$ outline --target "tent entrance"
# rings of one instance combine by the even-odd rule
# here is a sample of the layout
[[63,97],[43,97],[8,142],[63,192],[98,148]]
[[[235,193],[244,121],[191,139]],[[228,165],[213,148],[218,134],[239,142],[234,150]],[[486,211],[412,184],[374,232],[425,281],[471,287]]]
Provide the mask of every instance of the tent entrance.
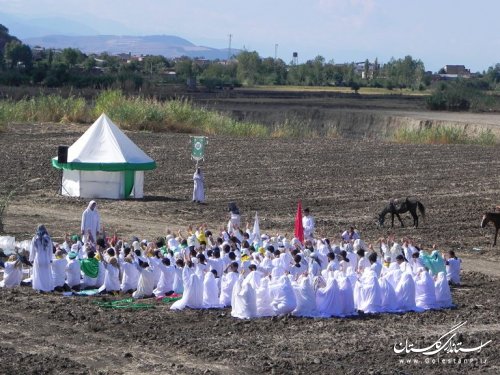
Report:
[[124,171],[124,197],[125,199],[129,198],[132,192],[134,187],[135,177],[135,171],[133,170],[128,170]]

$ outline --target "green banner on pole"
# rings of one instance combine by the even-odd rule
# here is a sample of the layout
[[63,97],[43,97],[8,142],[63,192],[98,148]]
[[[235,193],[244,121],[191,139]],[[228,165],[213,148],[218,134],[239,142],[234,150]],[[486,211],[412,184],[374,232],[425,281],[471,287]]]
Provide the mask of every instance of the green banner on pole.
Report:
[[192,147],[191,156],[192,159],[197,161],[205,159],[204,158],[205,149],[207,142],[207,137],[203,136],[192,136],[191,139],[191,143]]

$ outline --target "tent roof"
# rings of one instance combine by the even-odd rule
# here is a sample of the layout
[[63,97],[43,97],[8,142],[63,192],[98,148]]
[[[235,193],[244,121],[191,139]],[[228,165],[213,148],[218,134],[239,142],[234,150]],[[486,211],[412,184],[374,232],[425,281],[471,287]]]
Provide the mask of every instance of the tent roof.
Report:
[[111,171],[134,170],[148,170],[156,168],[156,163],[146,154],[132,141],[103,113],[75,143],[68,148],[68,156],[66,164],[57,163],[57,158],[52,159],[52,165],[57,168],[83,170],[96,170]]

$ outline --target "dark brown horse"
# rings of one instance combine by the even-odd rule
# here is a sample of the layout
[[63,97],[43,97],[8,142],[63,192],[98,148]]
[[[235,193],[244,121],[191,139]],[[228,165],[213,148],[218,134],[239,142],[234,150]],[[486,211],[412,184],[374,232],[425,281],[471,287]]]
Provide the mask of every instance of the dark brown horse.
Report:
[[425,208],[423,204],[418,200],[414,198],[408,198],[403,199],[391,200],[387,206],[380,212],[378,219],[378,225],[383,228],[386,214],[391,214],[391,227],[394,227],[394,217],[396,216],[400,222],[402,227],[404,227],[404,223],[399,214],[409,212],[413,218],[414,222],[414,227],[417,228],[419,222],[417,213],[417,209],[419,210],[423,218],[425,219]]
[[500,212],[487,212],[483,215],[481,223],[481,228],[483,228],[491,221],[494,225],[495,229],[495,233],[493,245],[492,246],[496,245],[498,233],[500,228]]

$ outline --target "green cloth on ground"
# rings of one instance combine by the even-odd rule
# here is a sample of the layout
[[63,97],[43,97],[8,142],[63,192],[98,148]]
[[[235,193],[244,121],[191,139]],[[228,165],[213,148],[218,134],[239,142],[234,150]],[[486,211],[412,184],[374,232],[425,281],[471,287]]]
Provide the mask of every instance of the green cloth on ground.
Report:
[[107,301],[95,302],[98,306],[103,308],[124,309],[147,309],[156,307],[152,304],[141,303],[137,303],[134,298],[128,298],[120,300],[112,301]]
[[98,276],[99,266],[99,262],[97,259],[93,258],[89,258],[85,259],[79,259],[81,270],[85,275],[91,278],[97,278]]
[[160,300],[164,303],[174,302],[181,299],[183,297],[181,296],[179,297],[165,297]]

